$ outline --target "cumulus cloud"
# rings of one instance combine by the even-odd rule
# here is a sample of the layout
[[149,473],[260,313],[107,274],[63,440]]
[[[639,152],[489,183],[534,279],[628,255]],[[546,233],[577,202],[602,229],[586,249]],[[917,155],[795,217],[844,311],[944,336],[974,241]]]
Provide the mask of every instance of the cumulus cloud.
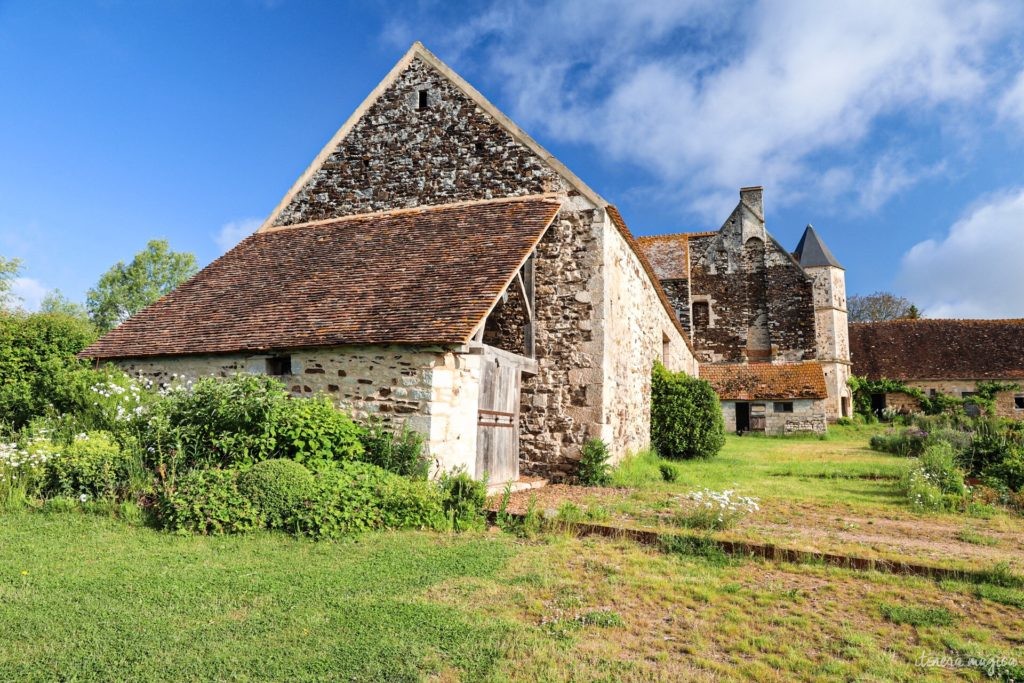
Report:
[[973,318],[996,317],[1024,317],[1024,280],[1021,276],[1021,268],[1024,263],[1024,187],[994,196],[979,204],[953,225],[946,236],[939,240],[926,240],[915,245],[904,255],[896,282],[899,290],[923,309],[928,317],[954,317]]
[[19,277],[12,280],[11,293],[17,306],[29,311],[37,311],[43,299],[49,291],[47,287],[37,280],[32,278],[24,277]]
[[[978,107],[993,78],[985,64],[993,49],[1019,24],[1019,11],[1009,1],[964,3],[938,0],[759,1],[751,3],[663,0],[570,0],[547,4],[504,0],[466,21],[439,46],[459,66],[462,59],[500,87],[517,120],[558,140],[593,145],[612,160],[648,168],[661,186],[681,188],[679,198],[689,203],[718,194],[732,202],[737,186],[765,183],[779,202],[829,190],[817,184],[839,179],[812,168],[815,154],[855,152],[869,140],[879,118],[905,112],[942,114],[958,107]],[[868,192],[846,191],[870,211],[930,174],[905,158],[895,175],[870,160],[848,171],[876,186]],[[424,21],[420,17],[395,20],[386,33],[390,41],[412,33],[400,29]],[[706,207],[717,214],[729,206]]]
[[228,251],[243,239],[254,232],[261,225],[262,220],[255,218],[246,218],[224,224],[214,238],[222,253]]
[[1014,123],[1024,129],[1024,71],[1021,71],[1013,81],[1009,88],[1005,91],[999,101],[998,108],[998,112],[999,116],[1002,120]]

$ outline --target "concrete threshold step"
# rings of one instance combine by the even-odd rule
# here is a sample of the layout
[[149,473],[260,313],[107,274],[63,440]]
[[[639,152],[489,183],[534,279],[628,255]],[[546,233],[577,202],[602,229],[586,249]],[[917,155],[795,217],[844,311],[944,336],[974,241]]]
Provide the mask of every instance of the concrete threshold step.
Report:
[[488,495],[503,494],[508,485],[512,494],[522,491],[541,488],[548,484],[548,480],[540,477],[522,477],[515,481],[489,484],[487,488]]

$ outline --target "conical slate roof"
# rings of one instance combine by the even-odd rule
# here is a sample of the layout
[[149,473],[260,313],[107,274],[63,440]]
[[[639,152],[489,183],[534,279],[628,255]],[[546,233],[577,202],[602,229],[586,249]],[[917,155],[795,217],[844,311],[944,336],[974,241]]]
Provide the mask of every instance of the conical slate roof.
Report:
[[803,235],[800,240],[795,251],[794,256],[802,267],[829,266],[843,268],[827,247],[814,229],[812,225],[808,224]]

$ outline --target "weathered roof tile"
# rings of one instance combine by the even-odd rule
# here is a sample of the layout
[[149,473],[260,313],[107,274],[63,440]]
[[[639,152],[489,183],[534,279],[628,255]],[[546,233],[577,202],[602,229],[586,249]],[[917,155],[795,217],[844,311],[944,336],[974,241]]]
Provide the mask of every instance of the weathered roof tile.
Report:
[[886,378],[900,380],[951,379],[1024,379],[1024,319],[985,320],[907,319],[872,323],[856,323],[849,326],[851,356],[854,374],[874,379]]
[[101,338],[80,355],[96,359],[252,351],[355,344],[401,343],[416,344],[464,343],[487,313],[552,221],[562,202],[548,197],[533,197],[364,215],[255,233],[178,288]]
[[709,381],[722,400],[764,400],[823,399],[828,396],[822,365],[814,360],[805,362],[780,364],[760,363],[743,364],[735,363],[700,364],[700,377]]

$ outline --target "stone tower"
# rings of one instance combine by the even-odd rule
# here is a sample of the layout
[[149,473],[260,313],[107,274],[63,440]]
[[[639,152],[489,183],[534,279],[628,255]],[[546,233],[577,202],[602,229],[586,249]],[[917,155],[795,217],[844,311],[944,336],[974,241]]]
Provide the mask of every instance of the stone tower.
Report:
[[845,279],[845,271],[818,235],[812,225],[808,225],[793,255],[813,282],[817,358],[823,367],[829,396],[826,406],[827,417],[832,420],[853,414],[851,393],[847,383],[851,370]]

